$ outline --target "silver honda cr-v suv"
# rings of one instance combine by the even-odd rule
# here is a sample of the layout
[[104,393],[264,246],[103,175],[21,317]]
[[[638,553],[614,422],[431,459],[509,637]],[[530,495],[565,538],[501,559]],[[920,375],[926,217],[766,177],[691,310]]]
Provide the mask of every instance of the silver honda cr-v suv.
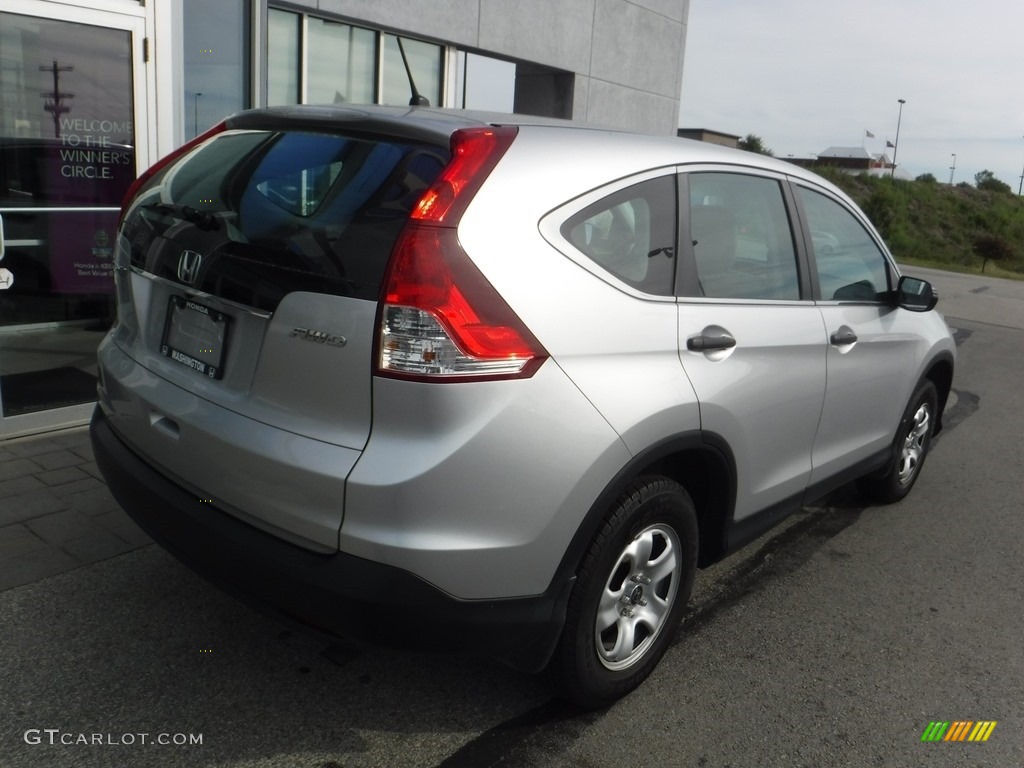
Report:
[[115,251],[118,320],[102,344],[99,404],[91,429],[97,460],[118,501],[156,541],[212,580],[280,614],[353,641],[492,655],[526,671],[549,670],[563,695],[585,706],[604,706],[639,685],[665,652],[685,608],[696,569],[723,557],[807,501],[853,479],[880,501],[898,501],[917,480],[951,387],[955,348],[929,283],[901,276],[877,232],[846,196],[814,174],[773,159],[673,138],[642,136],[568,123],[420,108],[298,108],[250,111],[230,118],[143,174],[126,198]]

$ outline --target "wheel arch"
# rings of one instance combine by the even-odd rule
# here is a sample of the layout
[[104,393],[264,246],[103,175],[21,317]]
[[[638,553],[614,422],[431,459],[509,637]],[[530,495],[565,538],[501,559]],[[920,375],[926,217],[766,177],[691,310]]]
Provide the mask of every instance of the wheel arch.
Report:
[[735,505],[736,483],[735,459],[727,443],[716,435],[696,430],[665,439],[638,454],[619,471],[594,502],[578,528],[560,564],[557,577],[559,581],[573,578],[581,563],[588,546],[608,512],[631,481],[642,475],[662,475],[677,482],[686,489],[692,500],[697,514],[699,541],[698,567],[704,567],[717,561],[727,553],[727,533]]
[[954,363],[952,354],[945,352],[936,357],[930,364],[922,378],[931,381],[936,388],[938,396],[937,417],[935,435],[942,430],[942,416],[951,390],[954,368]]

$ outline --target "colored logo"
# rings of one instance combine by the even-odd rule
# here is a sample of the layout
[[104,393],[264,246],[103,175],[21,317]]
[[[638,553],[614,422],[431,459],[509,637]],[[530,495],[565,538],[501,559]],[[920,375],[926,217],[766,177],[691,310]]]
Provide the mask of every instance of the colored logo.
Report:
[[988,740],[997,724],[997,721],[931,721],[921,737],[921,742],[936,742],[940,741],[953,742],[983,742]]

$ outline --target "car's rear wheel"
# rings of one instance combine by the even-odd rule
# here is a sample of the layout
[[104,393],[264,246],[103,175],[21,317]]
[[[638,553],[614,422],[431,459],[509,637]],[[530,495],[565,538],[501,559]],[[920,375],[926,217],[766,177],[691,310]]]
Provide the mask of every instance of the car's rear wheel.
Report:
[[858,484],[862,492],[875,501],[882,503],[894,503],[908,495],[920,474],[930,446],[938,416],[938,398],[936,389],[932,381],[926,380],[919,384],[911,398],[898,428],[893,447],[893,455],[885,475],[861,478]]
[[697,519],[690,497],[678,483],[664,477],[650,476],[637,479],[626,489],[592,541],[581,566],[568,604],[566,625],[549,670],[562,696],[584,707],[596,708],[608,705],[637,687],[652,671],[668,647],[685,608],[693,583],[697,557]]

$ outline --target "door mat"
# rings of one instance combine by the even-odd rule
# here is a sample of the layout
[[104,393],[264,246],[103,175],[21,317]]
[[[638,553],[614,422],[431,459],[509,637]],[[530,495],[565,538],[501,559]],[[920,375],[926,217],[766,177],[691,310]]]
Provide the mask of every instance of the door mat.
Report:
[[90,402],[96,400],[97,377],[75,367],[61,367],[54,369],[27,372],[0,376],[0,399],[5,417],[20,415],[60,407]]

